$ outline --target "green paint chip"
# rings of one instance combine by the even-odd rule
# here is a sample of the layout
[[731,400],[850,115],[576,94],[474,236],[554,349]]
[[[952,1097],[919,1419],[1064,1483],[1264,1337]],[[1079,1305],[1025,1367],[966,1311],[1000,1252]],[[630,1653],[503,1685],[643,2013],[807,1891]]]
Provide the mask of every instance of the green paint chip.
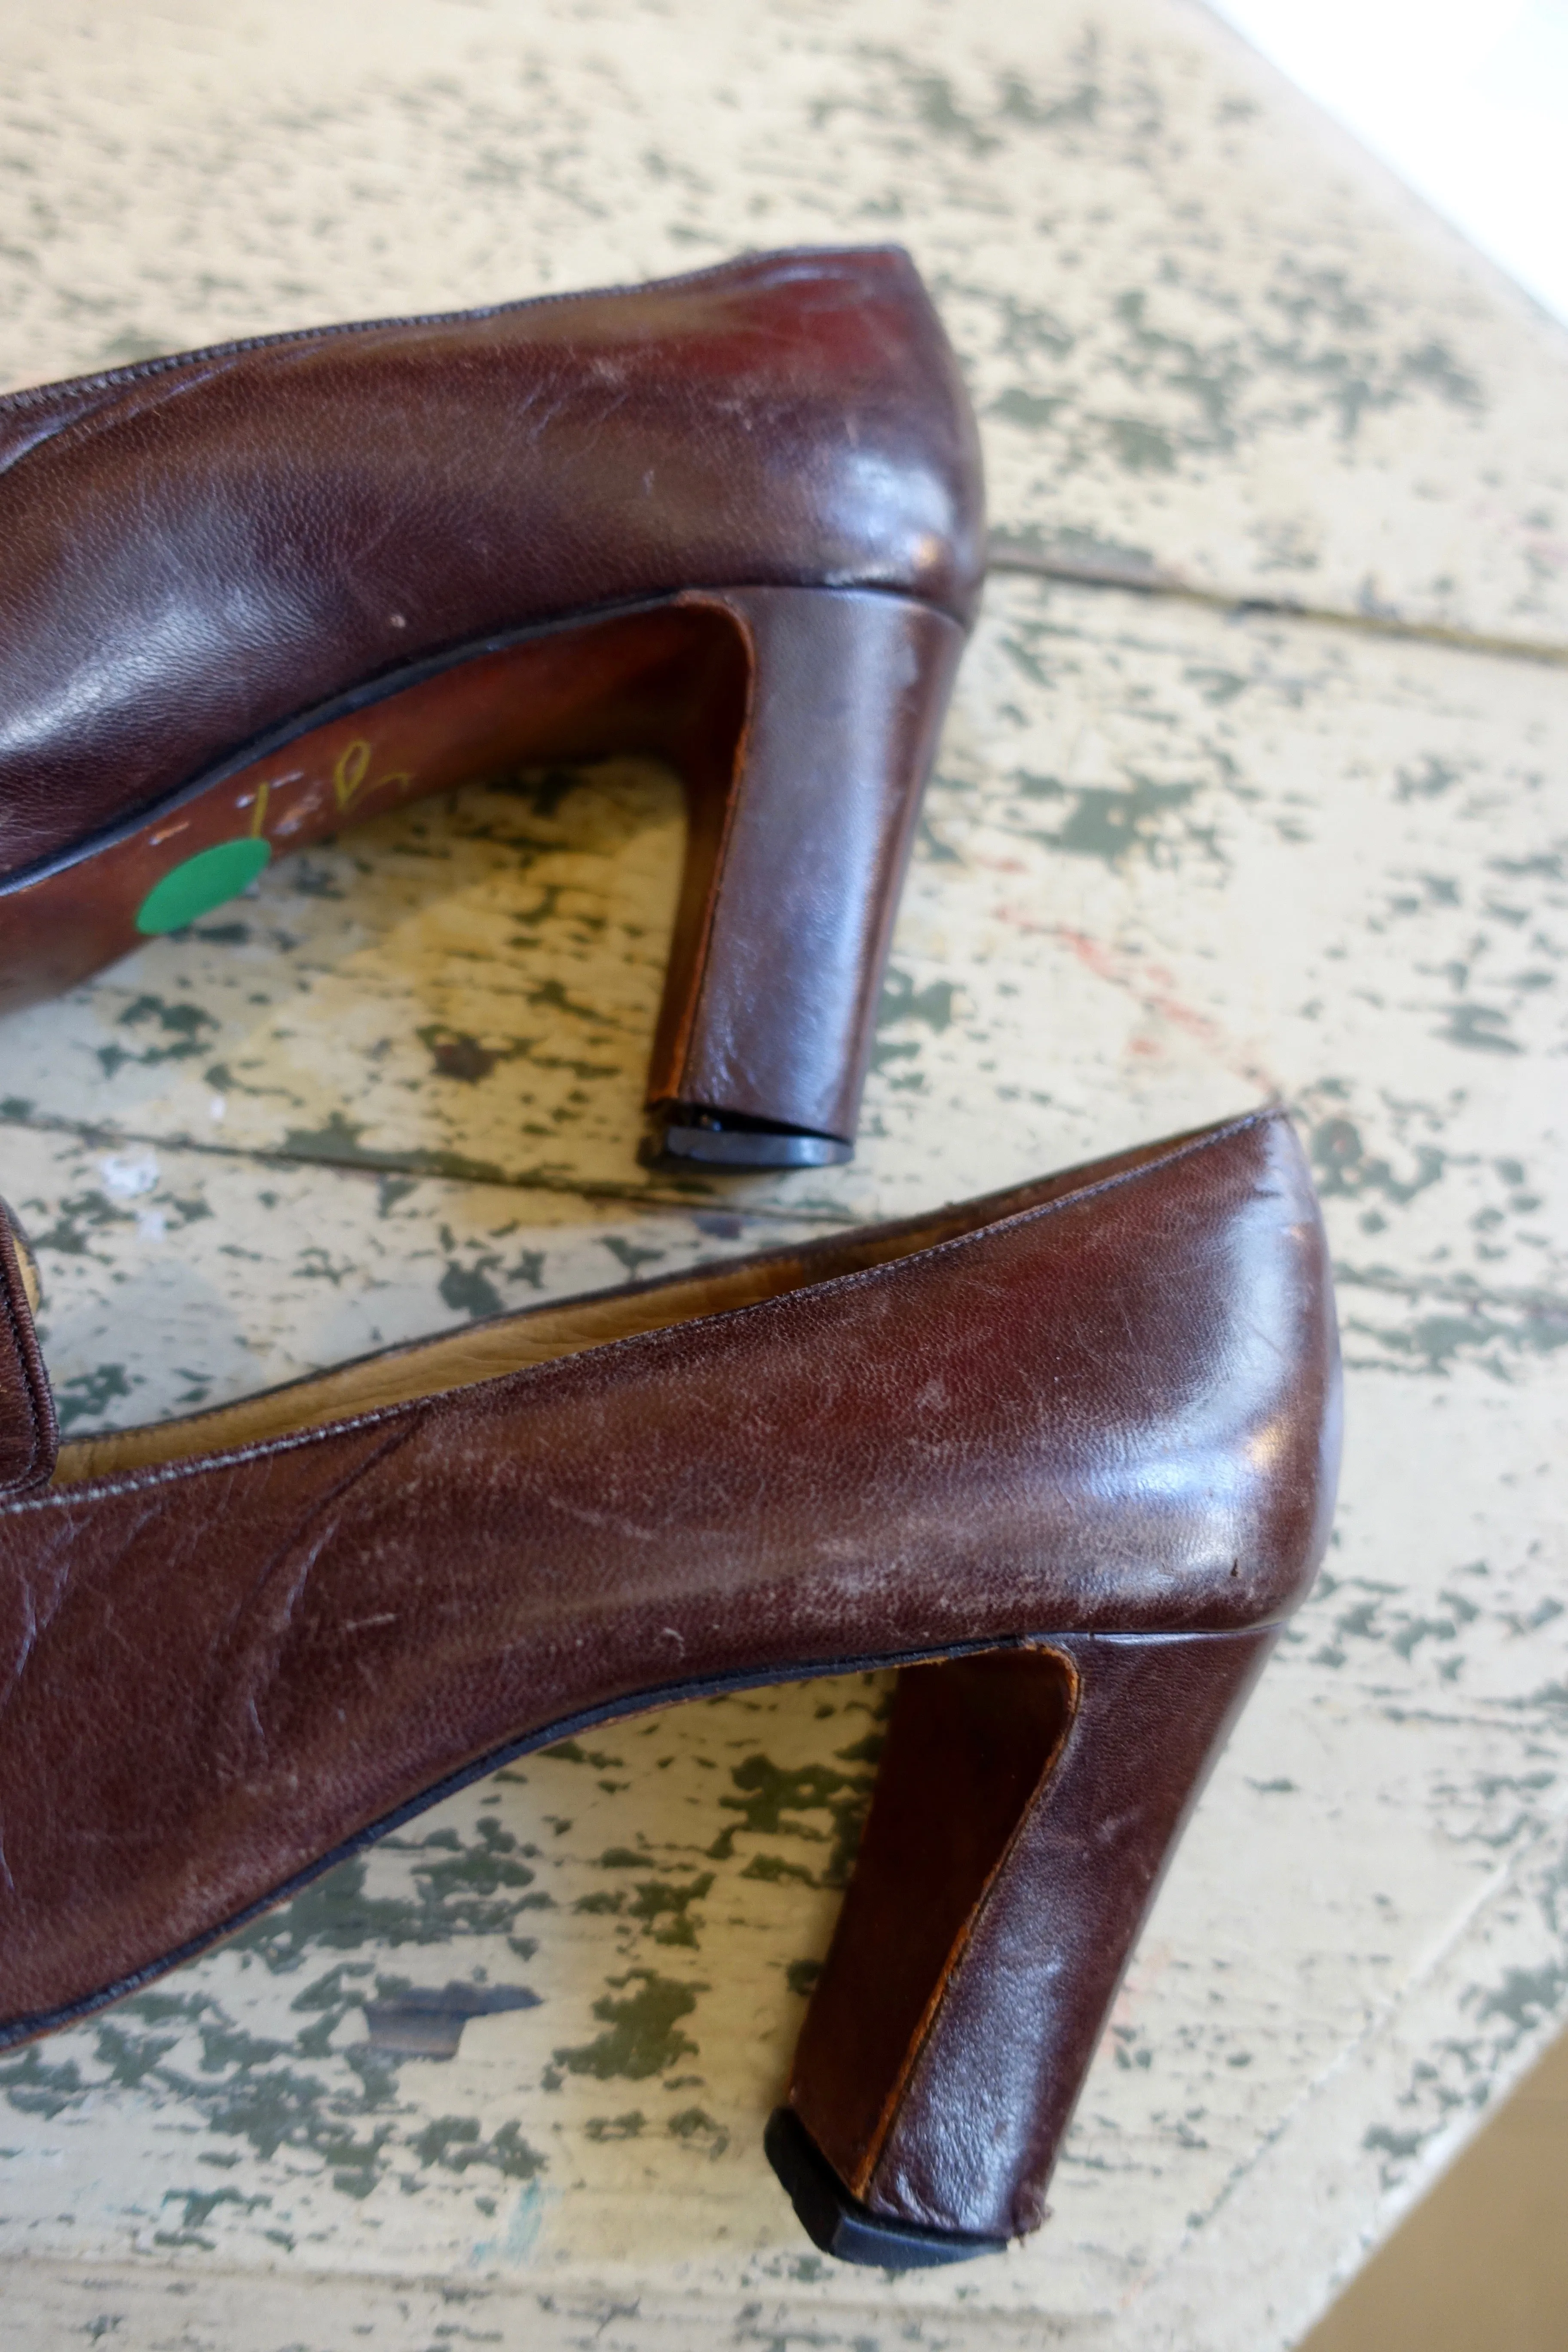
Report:
[[147,935],[162,934],[191,923],[241,893],[270,861],[271,845],[262,838],[247,837],[216,845],[188,858],[162,877],[146,896],[135,918],[137,930]]

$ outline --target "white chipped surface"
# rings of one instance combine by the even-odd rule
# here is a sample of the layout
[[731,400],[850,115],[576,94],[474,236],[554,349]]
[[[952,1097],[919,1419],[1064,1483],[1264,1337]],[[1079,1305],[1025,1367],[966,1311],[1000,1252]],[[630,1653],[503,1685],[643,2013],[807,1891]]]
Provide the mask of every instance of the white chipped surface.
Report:
[[900,237],[937,287],[981,408],[998,524],[1072,554],[1146,561],[1213,588],[1557,642],[1568,613],[1568,339],[1203,10],[1151,0],[1024,8],[1008,0],[174,0],[166,5],[7,0],[0,17],[5,231],[0,237],[0,383],[20,384],[197,342],[338,319],[451,307],[698,267],[745,246]]
[[[0,1025],[0,1181],[42,1245],[47,1352],[75,1429],[201,1404],[466,1317],[994,1185],[1284,1091],[1311,1138],[1340,1270],[1351,1404],[1344,1501],[1329,1571],[1243,1722],[1164,1890],[1067,2147],[1044,2236],[998,2263],[891,2285],[810,2255],[758,2146],[831,1913],[882,1685],[841,1682],[655,1716],[484,1782],[154,1992],[0,2065],[0,2242],[8,2334],[153,2347],[1282,2347],[1568,2010],[1568,1582],[1563,1553],[1563,972],[1568,681],[1562,667],[1179,600],[998,578],[962,682],[900,922],[861,1155],[852,1169],[773,1182],[675,1186],[638,1168],[639,1094],[680,838],[671,782],[638,762],[412,810],[279,870],[195,939],[160,940],[75,997]],[[933,271],[987,404],[997,523],[1110,539],[1218,586],[1353,608],[1366,578],[1405,615],[1563,644],[1559,341],[1294,110],[1224,111],[1259,82],[1197,15],[1127,1],[1047,26],[994,7],[389,8],[184,5],[174,10],[5,12],[6,370],[18,382],[150,344],[659,268],[764,237],[902,233]],[[1284,269],[1348,289],[1369,396],[1352,437],[1332,422],[1339,363],[1261,365]],[[1205,444],[1175,346],[1126,341],[1178,307],[1237,339],[1230,428]],[[448,2056],[416,2054],[418,2000],[459,1984],[477,2006]],[[1117,462],[1097,415],[1167,434],[1173,462]],[[1436,334],[1480,405],[1400,357]],[[1282,572],[1267,534],[1286,519],[1314,560]],[[1068,320],[1058,348],[1018,321],[1026,309]]]

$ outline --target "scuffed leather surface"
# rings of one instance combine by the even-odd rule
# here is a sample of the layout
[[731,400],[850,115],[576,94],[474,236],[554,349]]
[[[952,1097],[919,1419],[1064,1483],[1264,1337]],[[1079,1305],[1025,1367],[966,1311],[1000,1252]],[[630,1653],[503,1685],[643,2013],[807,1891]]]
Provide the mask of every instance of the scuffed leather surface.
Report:
[[974,421],[941,324],[907,254],[882,247],[764,256],[639,289],[575,295],[440,318],[320,331],[165,360],[0,401],[0,874],[14,872],[168,794],[266,730],[421,656],[509,627],[692,586],[821,585],[893,589],[967,621],[983,575],[983,490]]
[[12,2034],[157,1963],[451,1773],[575,1712],[717,1675],[764,1675],[1034,1632],[1232,1629],[1279,1616],[1302,1594],[1326,1539],[1337,1450],[1337,1353],[1323,1237],[1301,1152],[1282,1118],[1263,1115],[921,1254],[752,1306],[245,1453],[49,1493],[0,1508],[0,1979]]
[[10,1222],[4,1202],[0,1202],[0,1496],[23,1492],[50,1478],[56,1460],[58,1435],[53,1402],[38,1345]]

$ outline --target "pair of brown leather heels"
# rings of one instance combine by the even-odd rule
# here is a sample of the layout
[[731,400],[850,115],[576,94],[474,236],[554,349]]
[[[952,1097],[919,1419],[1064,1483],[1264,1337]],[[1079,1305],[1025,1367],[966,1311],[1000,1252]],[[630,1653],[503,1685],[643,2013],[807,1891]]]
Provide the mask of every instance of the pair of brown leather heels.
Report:
[[[1322,1232],[1300,1150],[1270,1110],[923,1218],[490,1321],[191,1418],[59,1445],[19,1256],[0,1217],[0,2043],[69,2022],[179,1961],[461,1782],[580,1727],[679,1697],[886,1663],[904,1667],[862,1849],[767,2148],[816,2242],[845,2258],[901,2267],[980,2253],[1037,2226],[1056,2148],[1159,1874],[1215,1752],[1325,1545],[1337,1458],[1337,1352]],[[984,561],[977,442],[950,350],[908,258],[880,251],[766,257],[653,288],[235,345],[0,400],[0,990],[19,1003],[217,904],[281,850],[504,761],[648,747],[675,760],[689,784],[690,845],[648,1092],[670,1157],[722,1168],[815,1165],[848,1154],[899,875]]]

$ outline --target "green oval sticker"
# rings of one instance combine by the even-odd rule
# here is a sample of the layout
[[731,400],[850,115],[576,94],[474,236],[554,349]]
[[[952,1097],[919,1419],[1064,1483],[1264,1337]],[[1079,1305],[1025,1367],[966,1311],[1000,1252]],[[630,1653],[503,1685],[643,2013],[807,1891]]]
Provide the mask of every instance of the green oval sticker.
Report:
[[144,934],[159,935],[191,923],[241,893],[269,863],[271,845],[263,838],[247,837],[217,844],[188,858],[162,877],[145,898],[135,918],[136,929]]

